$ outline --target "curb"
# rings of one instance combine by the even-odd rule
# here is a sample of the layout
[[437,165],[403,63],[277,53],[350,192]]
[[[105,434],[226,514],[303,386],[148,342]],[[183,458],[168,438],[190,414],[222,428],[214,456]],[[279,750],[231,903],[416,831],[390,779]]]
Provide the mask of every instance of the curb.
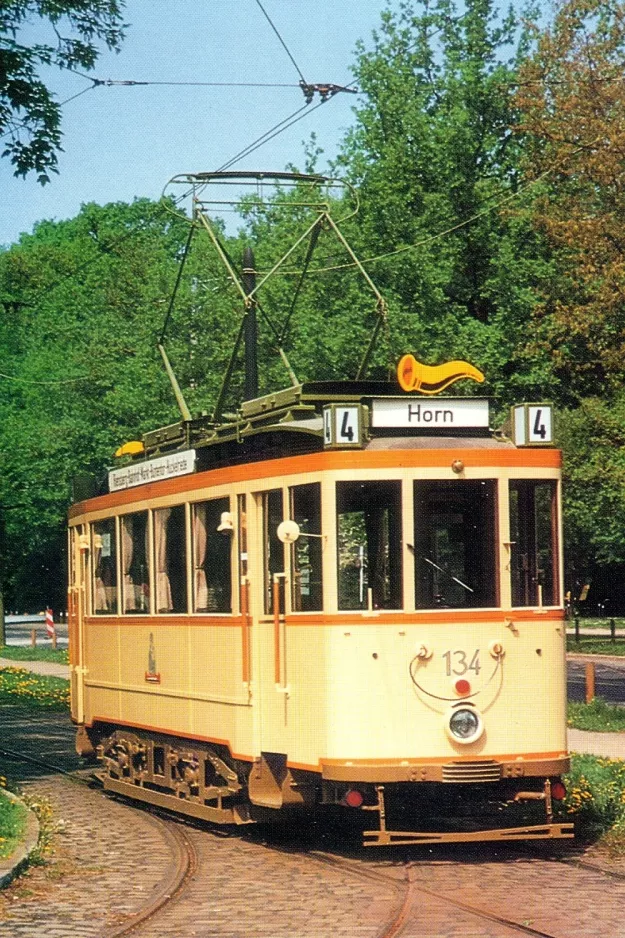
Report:
[[26,829],[23,841],[17,847],[11,856],[0,860],[0,889],[6,887],[21,871],[27,864],[39,841],[40,829],[39,821],[34,813],[22,799],[3,788],[3,793],[8,799],[25,807],[27,811],[27,818]]

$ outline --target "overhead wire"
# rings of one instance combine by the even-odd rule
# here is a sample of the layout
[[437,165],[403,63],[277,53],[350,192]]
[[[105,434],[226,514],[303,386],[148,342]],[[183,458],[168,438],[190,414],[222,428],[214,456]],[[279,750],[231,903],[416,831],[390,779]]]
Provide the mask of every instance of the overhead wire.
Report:
[[302,72],[279,32],[261,2],[261,0],[256,0],[257,5],[260,9],[280,42],[300,77],[301,81],[305,84],[307,84]]

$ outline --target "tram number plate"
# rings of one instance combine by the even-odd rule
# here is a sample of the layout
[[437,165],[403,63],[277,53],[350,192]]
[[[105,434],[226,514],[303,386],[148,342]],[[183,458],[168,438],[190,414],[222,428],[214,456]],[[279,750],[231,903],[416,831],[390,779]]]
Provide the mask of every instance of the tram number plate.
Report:
[[470,671],[474,672],[477,677],[481,669],[480,660],[480,648],[472,652],[459,649],[445,651],[442,655],[446,663],[446,676],[454,675],[461,676]]

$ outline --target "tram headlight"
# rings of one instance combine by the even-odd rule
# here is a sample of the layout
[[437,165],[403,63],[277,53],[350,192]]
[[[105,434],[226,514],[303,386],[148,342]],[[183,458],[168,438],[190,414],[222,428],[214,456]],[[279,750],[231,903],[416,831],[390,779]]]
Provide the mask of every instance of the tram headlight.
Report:
[[481,714],[474,707],[457,707],[448,712],[446,718],[446,725],[447,733],[454,742],[464,744],[469,744],[474,742],[480,738],[484,730]]

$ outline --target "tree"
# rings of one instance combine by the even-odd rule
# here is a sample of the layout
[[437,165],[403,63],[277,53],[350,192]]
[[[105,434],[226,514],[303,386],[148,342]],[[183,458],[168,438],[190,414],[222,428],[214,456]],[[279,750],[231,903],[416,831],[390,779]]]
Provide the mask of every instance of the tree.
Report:
[[[122,12],[126,0],[9,0],[0,6],[0,134],[6,141],[2,156],[8,157],[15,168],[15,175],[24,176],[34,170],[40,183],[50,182],[49,172],[56,172],[57,154],[61,147],[61,122],[60,105],[40,77],[39,67],[51,65],[69,69],[92,69],[98,57],[97,41],[102,41],[109,49],[118,50],[124,35]],[[33,18],[52,33],[53,40],[26,44],[22,39],[22,31],[32,24]]]
[[[181,418],[157,348],[188,230],[188,221],[176,213],[171,204],[138,200],[131,205],[84,206],[76,219],[57,223],[44,222],[12,248],[0,254],[0,297],[5,311],[0,320],[0,504],[16,508],[7,513],[7,598],[40,607],[63,596],[65,578],[61,570],[64,547],[65,514],[72,499],[71,482],[81,472],[91,472],[101,481],[118,445]],[[165,343],[193,411],[208,410],[229,352],[230,332],[235,328],[220,295],[213,292],[216,263],[200,257],[206,246],[199,240],[193,262],[203,278],[190,276],[178,296]]]
[[602,395],[619,394],[625,380],[625,180],[625,86],[621,69],[625,50],[625,3],[606,3],[601,0],[559,0],[552,25],[536,32],[536,50],[520,69],[517,105],[520,111],[519,132],[523,135],[524,167],[527,179],[539,180],[533,207],[534,226],[551,246],[557,274],[539,285],[527,355],[547,360],[557,380],[557,395],[572,404],[601,390]]

